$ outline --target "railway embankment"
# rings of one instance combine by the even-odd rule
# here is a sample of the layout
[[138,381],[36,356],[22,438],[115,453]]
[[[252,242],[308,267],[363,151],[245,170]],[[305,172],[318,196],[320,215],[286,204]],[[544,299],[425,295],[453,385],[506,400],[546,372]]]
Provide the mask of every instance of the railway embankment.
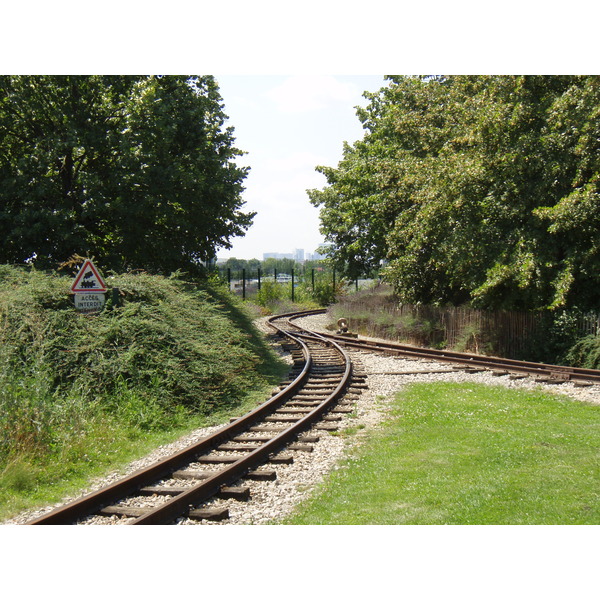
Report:
[[212,283],[192,284],[177,276],[163,277],[142,272],[118,275],[104,274],[107,284],[118,294],[109,294],[105,308],[97,314],[78,314],[69,293],[73,277],[2,265],[0,275],[0,519],[37,504],[52,503],[82,487],[89,478],[117,468],[193,430],[223,422],[229,415],[256,404],[281,378],[287,368],[253,326],[252,319],[239,301]]

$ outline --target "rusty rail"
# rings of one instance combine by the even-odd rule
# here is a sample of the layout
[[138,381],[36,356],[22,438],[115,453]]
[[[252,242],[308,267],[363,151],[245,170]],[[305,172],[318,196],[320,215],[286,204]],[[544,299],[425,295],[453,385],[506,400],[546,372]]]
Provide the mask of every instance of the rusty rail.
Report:
[[[200,455],[216,448],[224,442],[231,440],[273,413],[276,409],[295,395],[310,379],[313,360],[309,346],[303,339],[304,335],[295,335],[275,323],[279,317],[271,319],[270,323],[278,332],[300,346],[304,364],[299,374],[281,391],[252,411],[189,447],[148,467],[140,470],[108,486],[69,503],[31,521],[27,524],[70,524],[97,512],[127,496],[135,495],[140,489],[168,476],[192,461]],[[351,381],[352,373],[352,364],[346,352],[334,341],[325,339],[320,336],[308,336],[309,340],[319,340],[320,344],[334,348],[344,359],[344,372],[332,393],[328,394],[320,405],[280,433],[238,460],[160,505],[145,512],[134,520],[131,524],[155,524],[168,523],[189,512],[190,507],[205,501],[219,492],[223,487],[241,478],[251,470],[268,461],[269,456],[283,448],[331,408],[344,393]]]
[[[535,375],[552,380],[600,383],[600,371],[596,370],[539,363],[489,356],[418,347],[389,341],[350,338],[334,334],[323,334],[324,338],[333,340],[341,346],[364,351],[380,352],[392,355],[426,359],[474,367]],[[290,320],[296,319],[315,314],[322,314],[327,311],[322,309],[298,313],[289,316]],[[297,325],[299,330],[306,331]]]

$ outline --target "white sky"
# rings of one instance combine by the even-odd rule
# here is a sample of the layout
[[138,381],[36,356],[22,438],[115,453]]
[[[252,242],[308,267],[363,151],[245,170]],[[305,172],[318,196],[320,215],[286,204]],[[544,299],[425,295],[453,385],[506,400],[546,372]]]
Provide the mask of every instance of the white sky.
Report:
[[219,258],[262,259],[265,252],[290,253],[300,248],[313,253],[324,240],[319,231],[319,209],[310,204],[306,189],[322,189],[326,183],[326,178],[315,170],[316,165],[336,166],[342,157],[343,141],[352,143],[363,136],[362,125],[356,115],[355,106],[368,104],[362,92],[379,90],[385,83],[382,75],[347,76],[315,75],[270,76],[264,75],[216,76],[230,124],[235,129],[236,147],[248,153],[236,161],[240,166],[250,166],[251,170],[245,181],[244,211],[257,211],[254,223],[244,237],[234,238],[232,250],[221,249],[217,254]]

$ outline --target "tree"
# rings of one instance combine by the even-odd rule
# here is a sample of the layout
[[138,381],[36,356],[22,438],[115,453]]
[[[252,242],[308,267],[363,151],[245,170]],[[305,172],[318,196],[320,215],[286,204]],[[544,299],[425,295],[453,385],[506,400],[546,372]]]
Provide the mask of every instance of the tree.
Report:
[[223,266],[225,269],[229,269],[233,272],[240,272],[245,268],[249,274],[252,270],[256,272],[261,265],[260,261],[257,259],[239,259],[232,257],[227,260]]
[[556,202],[544,202],[534,212],[548,232],[551,247],[555,249],[551,284],[553,295],[551,307],[575,305],[585,309],[600,309],[600,77],[582,77],[577,79],[577,85],[572,86],[554,102],[548,121],[548,131],[544,140],[547,153],[552,157],[551,168],[555,188],[562,181],[562,186]]
[[440,124],[445,120],[442,85],[428,85],[420,78],[387,78],[392,82],[377,93],[365,93],[372,103],[365,109],[357,108],[357,114],[366,132],[364,138],[353,145],[344,144],[343,158],[337,169],[320,166],[316,169],[327,177],[328,186],[323,190],[308,190],[309,198],[314,205],[321,208],[321,231],[333,246],[328,253],[337,269],[352,278],[377,268],[388,255],[387,239],[391,227],[399,214],[413,205],[412,196],[421,186],[422,165],[431,155],[436,153],[443,142],[444,131]]
[[241,212],[243,185],[248,169],[238,167],[233,160],[242,153],[233,146],[233,128],[224,126],[226,117],[214,77],[154,76],[1,76],[0,81],[0,233],[3,238],[0,261],[16,263],[32,259],[41,267],[53,267],[75,253],[95,256],[103,267],[118,270],[138,268],[167,273],[178,269],[195,270],[200,261],[212,258],[219,247],[231,248],[230,238],[245,234],[255,214]]
[[333,244],[332,258],[347,271],[387,259],[386,275],[405,302],[471,304],[486,308],[534,309],[567,307],[596,308],[600,305],[600,244],[598,237],[600,121],[598,76],[464,76],[429,78],[393,76],[388,86],[370,96],[370,106],[357,112],[366,131],[364,139],[344,149],[344,157],[336,169],[318,168],[327,175],[328,188],[309,191],[312,202],[321,208],[322,231]]
[[276,270],[278,274],[284,274],[282,273],[290,274],[292,269],[299,267],[295,260],[287,258],[282,258],[278,259],[274,258],[266,258],[262,263],[262,269],[264,274],[272,273]]

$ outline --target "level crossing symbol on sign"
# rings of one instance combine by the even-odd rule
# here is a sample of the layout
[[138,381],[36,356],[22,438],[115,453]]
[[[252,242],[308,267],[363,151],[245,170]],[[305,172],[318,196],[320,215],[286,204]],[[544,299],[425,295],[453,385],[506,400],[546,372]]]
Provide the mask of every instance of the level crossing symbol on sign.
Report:
[[83,293],[96,292],[103,293],[107,291],[106,285],[96,268],[90,260],[85,260],[71,288],[72,293]]

